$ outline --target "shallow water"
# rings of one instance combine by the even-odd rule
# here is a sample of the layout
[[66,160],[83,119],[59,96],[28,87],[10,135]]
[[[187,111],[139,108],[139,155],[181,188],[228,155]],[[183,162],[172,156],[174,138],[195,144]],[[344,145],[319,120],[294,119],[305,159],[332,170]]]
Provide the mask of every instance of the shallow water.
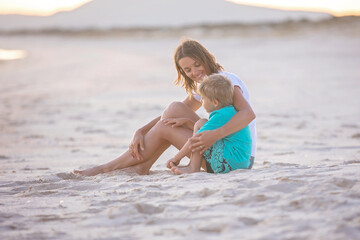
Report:
[[[149,176],[140,176],[119,171],[94,177],[81,177],[71,173],[72,169],[89,167],[112,159],[125,150],[134,130],[161,113],[168,103],[185,97],[184,91],[172,84],[176,73],[173,68],[172,52],[180,40],[174,38],[143,40],[139,39],[36,37],[0,37],[1,49],[22,49],[28,53],[26,59],[0,62],[0,159],[2,168],[0,172],[0,239],[142,239],[146,238],[173,239],[237,239],[241,236],[248,239],[356,239],[360,232],[360,187],[358,174],[360,169],[360,97],[360,73],[358,69],[360,61],[359,36],[338,36],[322,32],[307,35],[264,38],[218,37],[199,39],[216,55],[219,62],[229,71],[238,74],[248,86],[253,107],[257,115],[258,148],[254,169],[236,171],[223,175],[200,173],[175,177],[165,166],[165,161],[176,152],[172,147],[156,162]],[[206,113],[200,110],[199,115],[206,117]]]
[[16,50],[10,49],[12,50],[6,49],[0,49],[0,61],[7,61],[11,60],[22,59],[26,57],[26,52],[21,50]]

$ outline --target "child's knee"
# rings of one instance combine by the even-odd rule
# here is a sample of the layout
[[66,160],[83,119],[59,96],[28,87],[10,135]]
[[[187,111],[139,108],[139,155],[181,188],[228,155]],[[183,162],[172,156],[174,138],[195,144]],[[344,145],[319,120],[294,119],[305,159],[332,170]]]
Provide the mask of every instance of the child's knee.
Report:
[[196,132],[209,120],[205,119],[201,118],[203,119],[198,120],[195,124],[194,127],[194,131]]

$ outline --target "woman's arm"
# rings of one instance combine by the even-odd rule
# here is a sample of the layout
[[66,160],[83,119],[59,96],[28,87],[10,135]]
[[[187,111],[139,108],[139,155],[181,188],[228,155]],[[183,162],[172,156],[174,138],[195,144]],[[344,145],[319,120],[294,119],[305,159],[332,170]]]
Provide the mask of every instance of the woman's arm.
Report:
[[145,125],[136,131],[139,131],[144,135],[161,119],[161,116],[158,116],[158,117],[154,119],[147,124]]
[[182,102],[189,107],[195,112],[201,107],[201,102],[197,101],[194,96],[191,99],[190,96],[189,96]]
[[233,104],[235,108],[238,112],[223,126],[215,130],[201,132],[190,139],[192,146],[191,144],[192,151],[201,151],[201,155],[212,145],[218,140],[244,128],[256,117],[254,112],[249,104],[243,96],[241,92],[240,87],[236,86],[234,88],[234,99]]
[[220,139],[225,137],[246,127],[246,126],[250,124],[250,122],[256,118],[256,116],[251,107],[242,94],[241,91],[240,87],[236,86],[234,88],[234,102],[233,104],[235,108],[238,112],[232,117],[228,123],[227,123],[222,127],[214,131],[218,132],[217,133]]

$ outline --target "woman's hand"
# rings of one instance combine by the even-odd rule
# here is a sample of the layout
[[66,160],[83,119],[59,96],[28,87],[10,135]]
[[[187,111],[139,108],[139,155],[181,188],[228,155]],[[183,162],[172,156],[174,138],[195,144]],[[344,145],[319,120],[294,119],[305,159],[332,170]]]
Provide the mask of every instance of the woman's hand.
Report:
[[201,155],[218,140],[220,139],[216,131],[212,130],[207,130],[209,131],[204,131],[195,135],[189,139],[191,146],[192,152],[200,151],[200,153]]
[[190,127],[189,125],[193,122],[190,119],[186,118],[167,118],[162,120],[166,126],[177,127],[183,126]]
[[129,145],[129,152],[133,158],[135,158],[139,160],[143,160],[143,158],[140,154],[140,150],[144,151],[144,136],[140,130],[137,130],[134,134],[132,139]]

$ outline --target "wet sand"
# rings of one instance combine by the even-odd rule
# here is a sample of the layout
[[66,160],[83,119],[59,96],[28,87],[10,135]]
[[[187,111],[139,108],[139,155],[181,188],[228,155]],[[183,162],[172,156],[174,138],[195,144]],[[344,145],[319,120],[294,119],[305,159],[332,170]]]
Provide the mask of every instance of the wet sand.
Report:
[[[240,76],[248,86],[253,107],[257,115],[258,145],[254,168],[250,170],[238,170],[221,176],[204,173],[176,176],[166,169],[165,162],[177,151],[172,147],[155,163],[149,175],[143,176],[118,171],[93,177],[82,177],[71,173],[73,169],[90,167],[111,160],[125,150],[134,130],[161,113],[168,103],[185,98],[184,90],[171,84],[176,75],[171,56],[180,39],[172,37],[147,39],[110,37],[100,38],[48,36],[0,36],[0,48],[26,50],[26,58],[20,60],[0,61],[0,159],[2,168],[0,172],[0,239],[240,239],[356,239],[360,234],[360,185],[359,181],[360,159],[360,70],[360,37],[357,32],[345,35],[316,30],[312,33],[277,36],[215,36],[197,38],[214,54],[225,69]],[[208,116],[204,111],[198,111],[201,116]]]

